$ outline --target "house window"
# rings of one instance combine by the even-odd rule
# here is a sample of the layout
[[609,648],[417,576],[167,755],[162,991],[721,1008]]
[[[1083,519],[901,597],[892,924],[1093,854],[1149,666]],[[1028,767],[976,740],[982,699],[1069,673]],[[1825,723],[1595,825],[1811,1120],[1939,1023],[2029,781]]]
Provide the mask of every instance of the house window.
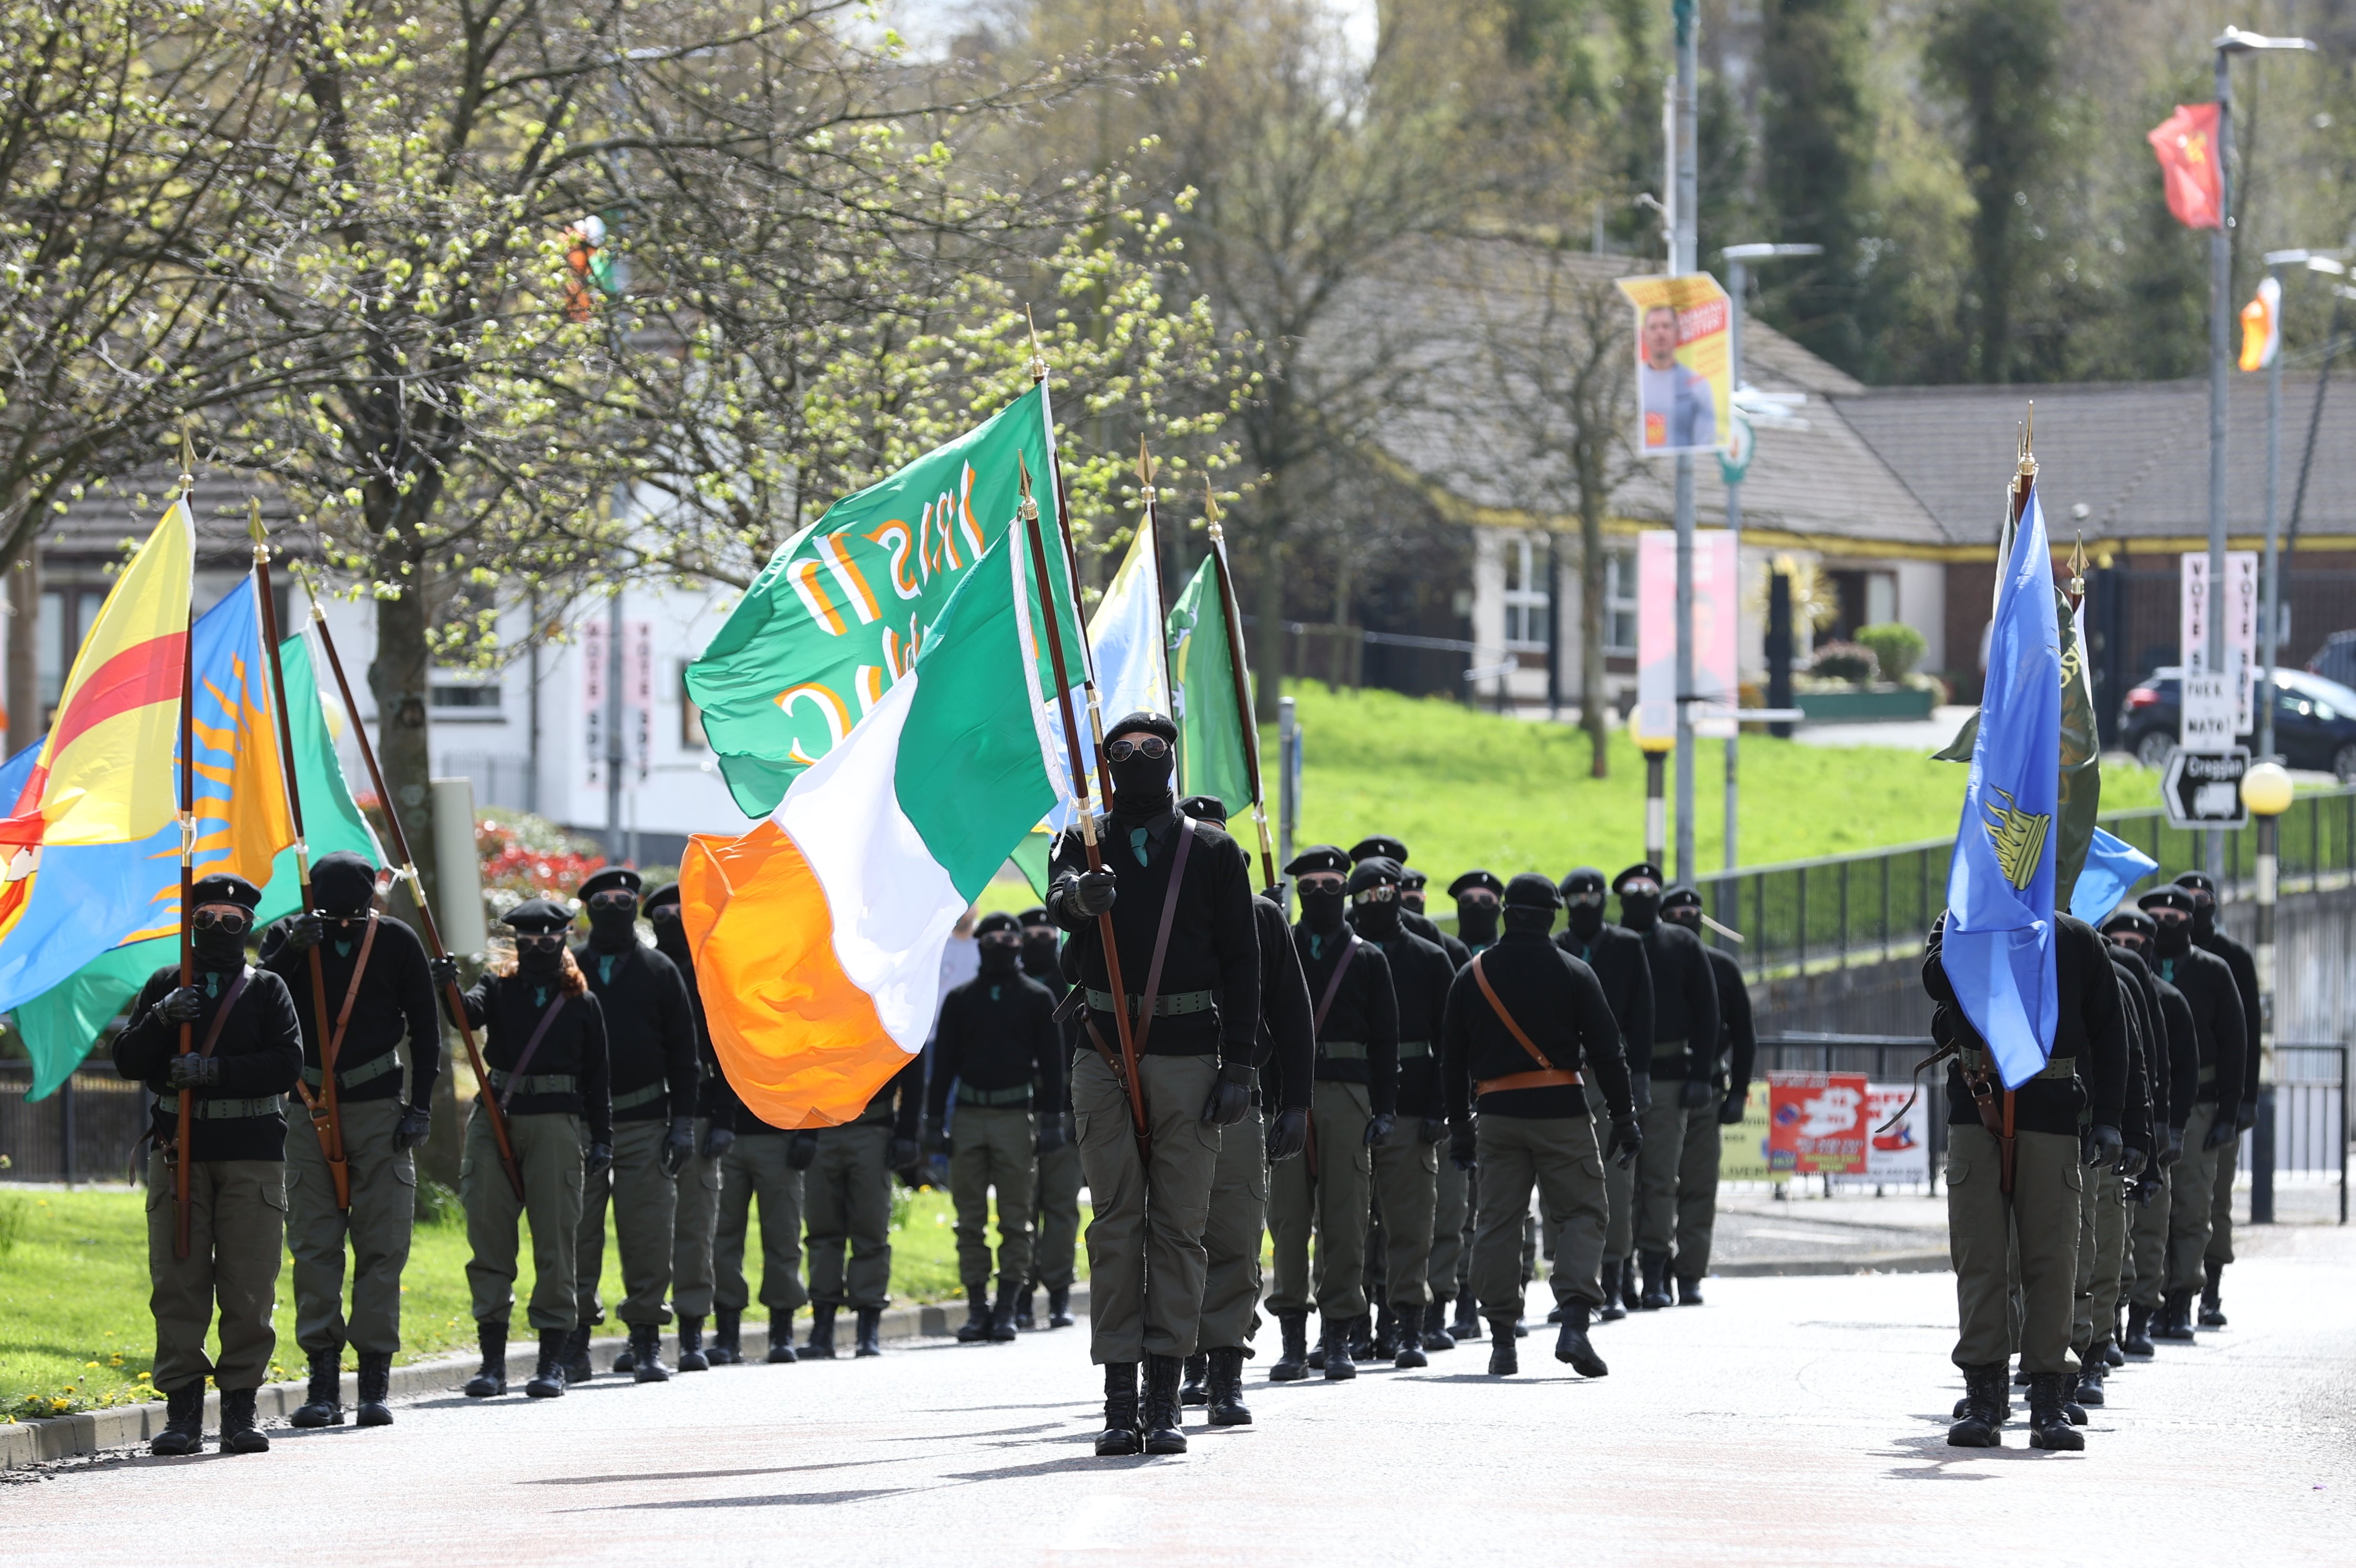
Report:
[[1545,649],[1548,644],[1547,595],[1544,579],[1548,557],[1526,536],[1514,536],[1505,542],[1504,636],[1508,648]]
[[430,687],[429,699],[431,708],[441,710],[498,711],[501,706],[501,686],[495,684],[436,684]]
[[1634,552],[1612,549],[1605,553],[1605,612],[1603,619],[1603,643],[1606,655],[1633,657],[1637,650],[1637,574]]
[[68,672],[104,604],[107,589],[70,586],[43,591],[38,607],[37,660],[37,694],[46,725],[59,699]]
[[680,697],[680,745],[683,750],[699,751],[710,749],[700,707],[688,693],[685,679],[690,661],[680,660],[677,662],[678,686]]

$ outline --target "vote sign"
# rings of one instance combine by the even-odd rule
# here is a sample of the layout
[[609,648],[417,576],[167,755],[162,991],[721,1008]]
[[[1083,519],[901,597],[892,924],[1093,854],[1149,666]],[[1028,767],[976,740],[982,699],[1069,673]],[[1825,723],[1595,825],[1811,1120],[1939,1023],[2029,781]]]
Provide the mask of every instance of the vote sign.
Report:
[[1770,1073],[1770,1166],[1776,1173],[1862,1175],[1868,1170],[1870,1127],[1869,1084],[1864,1073]]

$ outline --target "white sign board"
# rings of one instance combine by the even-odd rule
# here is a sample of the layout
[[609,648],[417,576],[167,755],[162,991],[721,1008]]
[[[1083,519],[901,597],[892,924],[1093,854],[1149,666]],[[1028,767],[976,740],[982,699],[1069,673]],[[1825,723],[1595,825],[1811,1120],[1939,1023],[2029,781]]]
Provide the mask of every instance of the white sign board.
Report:
[[[1869,1180],[1899,1183],[1930,1182],[1930,1096],[1916,1096],[1912,1083],[1887,1084],[1869,1083],[1869,1112],[1870,1129],[1866,1176]],[[1880,1130],[1912,1096],[1914,1101],[1902,1119],[1886,1132]]]
[[586,767],[585,783],[592,788],[603,787],[608,743],[606,732],[608,663],[607,627],[601,616],[583,621],[578,628],[583,677],[584,734]]
[[[2227,668],[2216,672],[2231,676],[2235,685],[2234,736],[2249,734],[2254,727],[2253,686],[2259,616],[2258,558],[2256,552],[2226,552],[2225,583],[2222,597]],[[2209,558],[2206,552],[2185,552],[2180,557],[2179,643],[2181,665],[2187,676],[2210,673],[2207,657],[2211,598],[2208,582]]]
[[2163,805],[2172,824],[2179,828],[2239,827],[2248,820],[2240,791],[2240,783],[2251,762],[2247,747],[2235,747],[2204,753],[2180,748],[2172,755],[2162,782]]
[[[1693,545],[1693,700],[1730,709],[1739,706],[1739,573],[1734,537],[1722,530],[1698,531]],[[1676,735],[1676,537],[1670,530],[1649,530],[1638,535],[1638,729],[1644,736],[1666,739]],[[1735,728],[1731,718],[1696,718],[1696,733],[1706,737],[1723,737]]]
[[2180,683],[2179,746],[2193,752],[2222,752],[2233,747],[2238,707],[2234,681],[2221,674],[2186,674]]

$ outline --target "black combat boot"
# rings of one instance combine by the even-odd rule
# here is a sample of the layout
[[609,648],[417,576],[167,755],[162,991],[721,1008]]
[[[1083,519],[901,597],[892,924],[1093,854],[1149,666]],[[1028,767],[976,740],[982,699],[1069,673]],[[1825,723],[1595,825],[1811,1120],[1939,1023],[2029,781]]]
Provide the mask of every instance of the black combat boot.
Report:
[[1492,1351],[1487,1371],[1494,1376],[1510,1376],[1518,1372],[1516,1322],[1503,1316],[1490,1318],[1489,1326],[1492,1341]]
[[1590,1308],[1585,1302],[1573,1301],[1563,1307],[1561,1321],[1554,1354],[1557,1360],[1569,1364],[1584,1378],[1601,1378],[1608,1375],[1608,1366],[1594,1350],[1588,1337]]
[[2205,1261],[2205,1283],[2201,1294],[2201,1306],[2198,1318],[2199,1326],[2211,1328],[2226,1326],[2228,1319],[2222,1310],[2220,1291],[2223,1263],[2213,1260]]
[[1399,1303],[1392,1308],[1398,1326],[1393,1361],[1395,1367],[1404,1370],[1429,1367],[1418,1326],[1424,1313],[1422,1305],[1413,1303]]
[[1179,1401],[1182,1405],[1203,1405],[1208,1402],[1206,1381],[1208,1371],[1208,1353],[1199,1352],[1185,1359],[1183,1380],[1180,1389]]
[[1016,1317],[1018,1297],[1021,1294],[1015,1285],[1002,1283],[991,1314],[991,1323],[989,1337],[992,1342],[1012,1342],[1019,1337]]
[[1049,1320],[1048,1326],[1054,1328],[1071,1326],[1075,1321],[1069,1308],[1069,1287],[1052,1287],[1048,1292]]
[[[1997,1399],[1996,1408],[1999,1423],[2009,1420],[2014,1412],[2009,1397],[2009,1390],[2003,1378],[1997,1379]],[[1974,1399],[1968,1391],[1970,1380],[1966,1377],[1967,1393],[1954,1402],[1952,1413],[1953,1419],[1960,1421],[1969,1413]],[[2027,1380],[2027,1373],[2018,1374],[2014,1380],[2025,1384]]]
[[465,1385],[463,1391],[466,1397],[479,1399],[503,1395],[506,1391],[506,1353],[509,1327],[505,1321],[477,1320],[478,1341],[481,1356],[480,1368],[477,1375]]
[[2152,1325],[2151,1335],[2155,1340],[2190,1342],[2197,1337],[2191,1323],[2193,1287],[2166,1292],[2160,1317]]
[[2117,1369],[2126,1365],[2126,1358],[2115,1337],[2104,1343],[2103,1348],[2106,1359],[2106,1365],[2111,1369]]
[[1036,1296],[1036,1286],[1027,1286],[1018,1294],[1013,1326],[1019,1331],[1033,1330],[1037,1326],[1035,1315]]
[[389,1408],[390,1378],[391,1364],[391,1354],[362,1352],[358,1359],[358,1404],[356,1424],[364,1428],[392,1424],[394,1419]]
[[633,1380],[642,1383],[668,1381],[672,1371],[661,1359],[661,1330],[657,1325],[632,1325],[629,1328],[630,1349],[633,1359]]
[[594,1372],[589,1348],[591,1328],[585,1325],[579,1325],[567,1333],[563,1351],[562,1367],[568,1384],[584,1383],[593,1378]]
[[1621,1265],[1608,1262],[1602,1265],[1601,1275],[1604,1301],[1594,1316],[1597,1322],[1612,1322],[1625,1318],[1627,1311],[1621,1299]]
[[562,1360],[568,1335],[564,1330],[545,1330],[540,1334],[538,1356],[534,1373],[527,1382],[524,1391],[529,1398],[544,1399],[560,1397],[565,1392],[566,1380]]
[[1391,1304],[1380,1304],[1375,1324],[1368,1359],[1389,1359],[1397,1354],[1399,1341],[1399,1319],[1396,1309]]
[[834,1336],[834,1325],[838,1306],[830,1303],[814,1303],[812,1326],[803,1352],[806,1357],[816,1359],[835,1359],[837,1355]]
[[2063,1413],[2072,1425],[2086,1425],[2089,1419],[2088,1412],[2078,1399],[2080,1373],[2060,1374]]
[[198,1379],[166,1392],[166,1425],[151,1441],[150,1453],[161,1456],[180,1456],[202,1453],[203,1380]]
[[1105,1390],[1105,1427],[1095,1439],[1094,1453],[1100,1457],[1136,1455],[1141,1449],[1139,1427],[1138,1364],[1132,1363],[1107,1363],[1104,1368]]
[[[793,1340],[792,1312],[789,1310],[771,1316],[768,1348],[765,1359],[766,1364],[794,1364],[798,1359]],[[831,1355],[831,1335],[830,1323],[827,1355]],[[741,1364],[742,1356],[739,1350],[734,1359]]]
[[1245,1352],[1241,1348],[1226,1348],[1207,1351],[1207,1388],[1209,1425],[1221,1427],[1252,1424],[1252,1415],[1243,1400],[1242,1375]]
[[259,1454],[270,1451],[270,1440],[258,1427],[256,1420],[256,1390],[250,1389],[220,1391],[220,1450],[226,1454]]
[[1143,1419],[1144,1452],[1153,1455],[1173,1455],[1187,1453],[1187,1440],[1182,1429],[1179,1397],[1182,1360],[1178,1357],[1151,1354],[1146,1357]]
[[712,1342],[704,1351],[708,1362],[713,1366],[742,1364],[741,1337],[742,1312],[722,1308],[715,1311]]
[[875,1306],[860,1306],[856,1308],[854,1356],[858,1358],[876,1357],[881,1355],[880,1325],[883,1308]]
[[1355,1319],[1321,1319],[1323,1355],[1321,1367],[1323,1379],[1329,1381],[1352,1380],[1358,1374],[1350,1343]]
[[2104,1380],[2108,1366],[2105,1353],[2109,1348],[2108,1341],[2098,1341],[2094,1345],[2085,1359],[2078,1380],[2077,1403],[2083,1407],[2102,1408],[2106,1402]]
[[1474,1295],[1468,1291],[1457,1298],[1453,1318],[1449,1330],[1451,1337],[1459,1343],[1480,1340],[1483,1332]]
[[1446,1326],[1449,1300],[1448,1296],[1437,1296],[1424,1308],[1421,1338],[1422,1348],[1429,1353],[1452,1349],[1457,1342]]
[[2001,1428],[2008,1412],[2005,1362],[1964,1369],[1966,1393],[1956,1408],[1956,1416],[1946,1439],[1950,1445],[1966,1447],[2002,1447]]
[[1346,1346],[1354,1361],[1368,1361],[1374,1358],[1373,1338],[1373,1317],[1371,1313],[1359,1315],[1345,1325],[1347,1330]]
[[2068,1374],[2039,1373],[2031,1377],[2029,1401],[2030,1447],[2055,1451],[2078,1452],[2084,1449],[2083,1438],[2072,1427],[2064,1407]]
[[2014,1373],[2012,1380],[2013,1386],[2025,1388],[2031,1380],[2032,1375],[2023,1363]]
[[679,1352],[676,1369],[681,1372],[709,1369],[712,1364],[702,1347],[701,1326],[703,1319],[700,1316],[681,1314],[679,1318]]
[[2119,1347],[2127,1357],[2150,1358],[2157,1352],[2149,1333],[2152,1309],[2141,1304],[2130,1304],[2127,1328]]
[[1305,1314],[1280,1315],[1280,1354],[1269,1369],[1268,1378],[1270,1382],[1285,1382],[1303,1379],[1307,1367]]
[[338,1350],[310,1354],[305,1402],[293,1412],[290,1423],[304,1430],[344,1424],[345,1413],[340,1402],[340,1358]]
[[959,1344],[972,1344],[987,1341],[991,1336],[991,1316],[987,1283],[967,1286],[969,1318],[956,1332],[955,1337]]
[[1670,1259],[1666,1253],[1646,1251],[1641,1254],[1642,1291],[1636,1305],[1643,1310],[1654,1310],[1670,1307],[1673,1304],[1668,1283]]
[[[633,1372],[636,1367],[635,1346],[634,1341],[616,1355],[611,1364],[611,1370],[616,1374],[626,1374]],[[584,1348],[589,1329],[585,1325],[583,1331]]]
[[1676,1304],[1681,1306],[1693,1306],[1704,1305],[1700,1278],[1687,1278],[1680,1276],[1676,1280],[1677,1299]]

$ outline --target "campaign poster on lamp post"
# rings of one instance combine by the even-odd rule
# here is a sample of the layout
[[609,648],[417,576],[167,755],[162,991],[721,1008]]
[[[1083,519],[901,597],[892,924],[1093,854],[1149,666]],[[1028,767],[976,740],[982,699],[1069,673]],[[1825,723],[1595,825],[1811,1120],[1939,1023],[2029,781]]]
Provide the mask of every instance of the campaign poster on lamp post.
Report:
[[[1721,529],[1697,532],[1693,553],[1693,699],[1706,707],[1695,714],[1697,734],[1720,739],[1734,730],[1734,720],[1709,711],[1739,708],[1739,564],[1734,536]],[[1670,739],[1676,735],[1676,537],[1673,531],[1655,529],[1638,534],[1638,731],[1643,736]]]
[[1730,448],[1734,439],[1730,340],[1730,298],[1715,278],[1706,273],[1621,279],[1617,285],[1634,307],[1639,452],[1647,456],[1693,455]]

